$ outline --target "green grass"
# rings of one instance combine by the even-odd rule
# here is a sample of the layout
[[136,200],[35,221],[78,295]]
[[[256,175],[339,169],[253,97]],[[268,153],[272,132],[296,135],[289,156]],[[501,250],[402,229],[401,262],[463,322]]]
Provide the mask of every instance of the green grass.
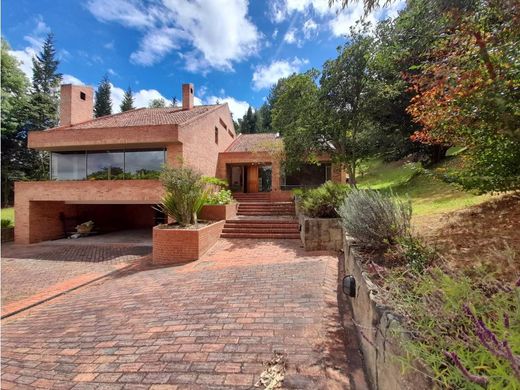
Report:
[[[455,186],[414,170],[414,164],[405,164],[397,162],[387,163],[378,160],[368,162],[366,169],[368,173],[358,179],[358,187],[363,188],[370,188],[391,191],[398,196],[411,198],[414,215],[419,216],[439,213],[457,210],[481,203],[486,200],[490,199],[491,195],[478,195],[464,191]],[[450,159],[440,165],[441,168],[455,165],[453,159]]]
[[12,208],[2,208],[1,211],[1,219],[8,219],[12,221],[12,225],[14,225],[15,221],[14,212],[14,208],[10,207]]

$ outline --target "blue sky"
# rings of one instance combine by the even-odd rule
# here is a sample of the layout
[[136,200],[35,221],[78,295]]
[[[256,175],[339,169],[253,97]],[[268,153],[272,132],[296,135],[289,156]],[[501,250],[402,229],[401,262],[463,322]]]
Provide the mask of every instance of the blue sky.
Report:
[[[360,3],[355,3],[343,11],[329,8],[327,0],[275,0],[271,1],[223,0],[148,0],[144,1],[128,0],[4,0],[2,4],[2,34],[11,45],[13,54],[22,62],[22,70],[31,75],[31,57],[38,52],[45,36],[50,30],[55,34],[56,46],[61,63],[59,71],[64,74],[64,82],[81,83],[96,86],[106,72],[113,85],[114,111],[118,111],[124,89],[130,86],[134,92],[137,106],[146,106],[150,99],[161,97],[168,99],[181,97],[181,83],[194,82],[198,104],[212,104],[217,101],[228,102],[235,118],[241,117],[249,105],[259,107],[278,78],[313,67],[320,68],[324,61],[335,56],[337,47],[345,42],[349,27],[364,14]],[[394,15],[404,6],[404,0],[399,0],[367,17],[372,21]]]

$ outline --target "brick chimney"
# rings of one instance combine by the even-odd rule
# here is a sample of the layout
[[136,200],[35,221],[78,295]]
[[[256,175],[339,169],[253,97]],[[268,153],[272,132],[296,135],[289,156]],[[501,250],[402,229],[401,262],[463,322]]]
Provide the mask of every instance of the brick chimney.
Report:
[[194,86],[192,83],[182,84],[182,106],[183,110],[189,110],[193,108],[194,106]]
[[76,124],[90,120],[93,118],[93,88],[89,86],[84,86],[68,84],[61,85],[60,108],[60,126],[67,126]]

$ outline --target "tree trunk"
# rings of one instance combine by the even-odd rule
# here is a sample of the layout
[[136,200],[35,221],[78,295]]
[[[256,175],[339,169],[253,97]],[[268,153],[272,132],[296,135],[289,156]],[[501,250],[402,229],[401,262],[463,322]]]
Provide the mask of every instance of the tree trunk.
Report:
[[356,174],[355,169],[355,164],[346,164],[346,170],[349,177],[348,179],[349,185],[353,188],[357,188]]

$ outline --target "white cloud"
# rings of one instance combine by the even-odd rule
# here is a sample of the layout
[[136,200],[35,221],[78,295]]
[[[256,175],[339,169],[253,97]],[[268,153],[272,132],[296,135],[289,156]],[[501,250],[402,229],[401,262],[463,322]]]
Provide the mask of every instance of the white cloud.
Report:
[[11,50],[9,53],[17,59],[19,63],[19,67],[28,78],[32,80],[32,59],[37,53],[37,51],[31,47],[27,47],[22,50]]
[[296,30],[292,28],[288,30],[284,36],[284,41],[290,44],[295,43],[296,43],[297,40],[295,34],[296,34]]
[[98,20],[105,22],[117,22],[127,27],[142,31],[143,35],[138,48],[131,56],[132,61],[141,65],[148,66],[159,62],[168,54],[182,46],[188,46],[188,53],[184,53],[185,65],[189,71],[198,71],[205,68],[211,69],[232,70],[234,62],[238,62],[254,54],[258,51],[261,34],[247,16],[248,0],[214,0],[210,2],[202,0],[196,0],[188,2],[180,0],[158,0],[153,2],[143,3],[132,0],[89,0],[87,7]]
[[303,26],[303,30],[305,38],[307,39],[311,38],[316,31],[318,27],[318,26],[315,21],[311,18],[306,21]]
[[33,22],[35,26],[30,35],[24,36],[24,40],[28,42],[30,45],[21,50],[11,50],[10,54],[14,56],[19,62],[20,68],[30,80],[32,77],[32,59],[41,49],[46,36],[51,30],[44,21],[42,16],[38,15]]
[[68,74],[63,74],[62,80],[61,84],[67,84],[80,85],[84,85],[84,83],[79,79],[72,75]]
[[[154,89],[143,89],[132,93],[134,100],[134,107],[139,108],[144,107],[148,107],[149,102],[154,99],[164,99],[168,105],[170,100],[162,95],[158,90]],[[120,112],[120,106],[124,96],[125,90],[112,84],[111,83],[111,88],[112,110],[114,114]]]
[[276,38],[278,34],[278,29],[275,29],[272,34],[272,38],[275,39],[276,39]]
[[228,103],[229,108],[235,120],[243,117],[247,110],[249,106],[250,106],[248,102],[244,101],[236,100],[235,98],[228,96],[224,97],[210,96],[204,100],[205,104],[215,104],[218,102],[221,104]]
[[115,43],[112,39],[112,41],[108,42],[103,45],[103,47],[110,50],[114,49],[115,45]]
[[268,65],[262,65],[257,67],[253,75],[253,87],[257,90],[270,87],[276,83],[281,78],[286,77],[300,70],[301,66],[309,62],[306,60],[302,60],[298,58],[294,58],[292,61],[284,60],[277,60]]
[[[287,19],[290,15],[298,13],[307,16],[314,15],[321,22],[326,23],[334,36],[341,36],[349,34],[350,28],[359,20],[363,18],[374,26],[378,20],[389,18],[395,18],[400,10],[404,8],[405,4],[405,0],[398,0],[391,2],[387,6],[374,10],[368,15],[364,15],[363,1],[358,1],[350,2],[349,6],[342,10],[337,2],[330,8],[328,0],[275,0],[271,7],[271,19],[275,22],[280,22]],[[305,38],[309,39],[318,28],[317,24],[311,17],[303,24],[302,28]]]

